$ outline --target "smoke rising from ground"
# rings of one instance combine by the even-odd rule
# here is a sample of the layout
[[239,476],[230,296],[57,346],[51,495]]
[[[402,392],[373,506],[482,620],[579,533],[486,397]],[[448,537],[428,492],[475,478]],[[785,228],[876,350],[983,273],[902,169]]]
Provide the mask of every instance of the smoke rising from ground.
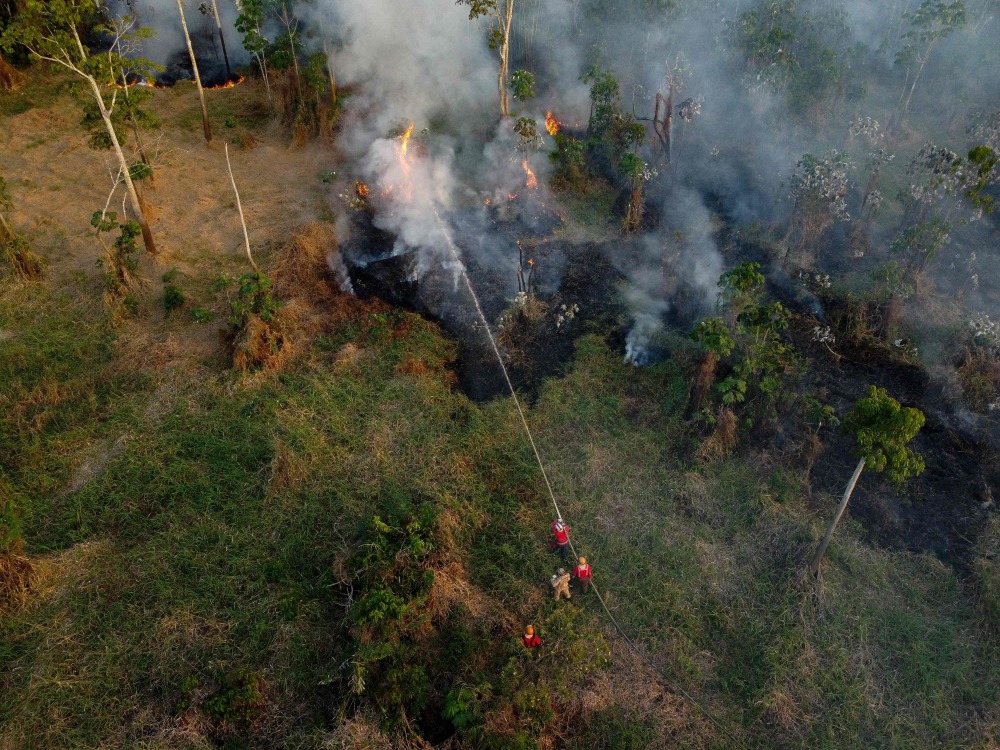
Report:
[[[792,175],[803,154],[847,149],[853,163],[846,200],[851,221],[838,220],[816,243],[814,272],[868,278],[877,254],[848,250],[866,179],[867,145],[848,137],[848,125],[855,117],[873,117],[886,127],[916,69],[894,63],[908,41],[906,15],[920,0],[874,4],[857,0],[780,0],[656,3],[632,0],[517,0],[510,70],[527,69],[535,74],[537,98],[514,108],[539,120],[549,108],[573,129],[584,130],[591,112],[587,86],[579,77],[591,65],[614,70],[621,84],[622,107],[647,125],[647,139],[638,154],[650,163],[654,98],[671,70],[681,83],[676,100],[703,99],[700,115],[688,122],[674,113],[673,162],[649,186],[650,206],[660,209],[660,223],[648,231],[621,267],[630,281],[624,297],[635,319],[629,355],[638,362],[677,301],[678,286],[661,283],[666,260],[700,305],[711,307],[718,273],[728,264],[716,244],[719,218],[735,227],[781,227],[795,207],[790,197]],[[441,262],[439,215],[501,199],[524,185],[509,122],[499,122],[496,88],[497,55],[488,47],[485,23],[469,21],[467,8],[448,0],[318,0],[294,4],[306,50],[320,50],[326,33],[339,84],[352,90],[339,142],[365,178],[385,190],[408,178],[414,199],[406,203],[387,193],[376,222],[399,237],[399,247],[421,248],[418,274]],[[890,202],[909,185],[905,169],[929,134],[961,155],[975,142],[963,132],[972,112],[1000,109],[1000,62],[994,6],[986,0],[967,0],[968,25],[940,41],[922,72],[907,121],[887,148],[896,156],[879,185]],[[996,226],[988,220],[955,227],[949,244],[933,267],[940,285],[961,292],[969,309],[997,314],[997,270],[982,246],[995,244]],[[460,246],[484,267],[510,269],[517,250],[493,238],[483,212],[471,212],[461,220]],[[174,0],[135,0],[137,16],[157,30],[156,59],[182,46]],[[420,152],[409,175],[399,175],[396,135],[413,122]],[[896,230],[890,222],[871,222],[859,230],[883,261]],[[233,2],[220,0],[233,54],[239,47]],[[772,31],[782,43],[748,54],[746,39],[767,40]],[[544,177],[553,143],[547,138],[545,151],[532,159],[533,169]],[[779,63],[789,53],[813,57],[797,68]],[[212,27],[189,0],[189,24]],[[795,70],[816,70],[813,79],[797,79]]]

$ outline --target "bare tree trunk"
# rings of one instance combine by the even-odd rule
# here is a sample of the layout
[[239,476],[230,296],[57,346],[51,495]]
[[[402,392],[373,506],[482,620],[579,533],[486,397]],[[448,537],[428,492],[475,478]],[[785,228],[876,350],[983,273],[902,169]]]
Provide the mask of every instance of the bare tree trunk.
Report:
[[12,229],[6,220],[2,213],[0,213],[0,226],[3,230],[5,234],[10,241],[14,241],[15,235]]
[[198,67],[196,59],[184,14],[181,0],[177,0],[177,5],[179,12],[184,35],[188,48],[200,101],[202,112],[204,136],[207,144],[211,143],[212,136],[207,107]]
[[510,117],[509,95],[507,87],[507,80],[509,68],[510,42],[510,36],[513,18],[515,0],[505,0],[503,8],[504,16],[498,19],[502,25],[503,38],[499,48],[500,64],[498,79],[498,85],[501,113],[503,117]]
[[212,7],[217,27],[217,29],[224,57],[227,74],[227,80],[232,81],[233,77],[227,52],[223,29],[220,16],[218,9],[216,0],[211,0]]
[[294,38],[294,30],[292,24],[292,20],[288,13],[287,7],[287,3],[283,3],[282,6],[283,13],[282,20],[288,32],[292,61],[295,75],[296,91],[298,101],[301,102],[302,96],[301,79]]
[[331,89],[332,104],[334,108],[337,106],[338,98],[336,76],[331,54],[328,48],[328,44],[325,34],[325,29],[321,28],[321,32],[323,35],[323,48],[326,59],[328,76],[330,81]]
[[[136,140],[136,144],[142,163],[148,166],[152,165],[146,153],[138,125],[134,117],[130,112],[129,120],[132,131]],[[123,91],[126,101],[129,101],[129,85],[124,70],[122,72],[122,79]]]
[[847,506],[854,489],[866,462],[866,458],[862,457],[857,466],[838,506],[834,516],[809,565],[809,571],[813,576],[817,576],[826,550],[831,540],[833,534]]
[[129,165],[125,157],[119,141],[112,121],[110,112],[105,104],[100,88],[96,80],[90,75],[86,75],[112,143],[113,148],[117,156],[132,209],[141,228],[145,250],[152,256],[156,255],[157,251],[150,227],[143,212],[135,186],[130,173]]
[[924,55],[914,76],[913,81],[897,122],[894,124],[897,130],[902,127],[906,115],[910,106],[911,100],[920,77],[933,49],[934,43],[932,42],[928,47]]
[[249,261],[255,272],[260,272],[252,256],[250,243],[247,228],[239,194],[234,177],[228,152],[228,142],[225,146],[225,152],[228,170],[235,196],[244,236],[246,253]]
[[262,53],[254,53],[254,56],[257,60],[262,74],[262,78],[264,82],[266,92],[269,102],[273,105],[273,97],[272,95],[267,67],[266,59]]

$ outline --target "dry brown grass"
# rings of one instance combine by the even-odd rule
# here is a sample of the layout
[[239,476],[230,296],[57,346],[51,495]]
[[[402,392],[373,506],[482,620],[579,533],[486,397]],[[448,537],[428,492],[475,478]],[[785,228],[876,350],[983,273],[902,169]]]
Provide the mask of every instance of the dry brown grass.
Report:
[[27,602],[33,578],[33,567],[29,559],[23,552],[23,547],[18,541],[6,552],[0,552],[0,613],[10,608],[22,606]]
[[[669,685],[647,662],[642,660],[615,633],[607,632],[606,637],[612,651],[612,667],[610,671],[597,673],[574,698],[575,705],[566,707],[567,713],[575,713],[584,724],[594,712],[612,710],[645,722],[655,728],[658,737],[649,745],[650,749],[665,750],[679,746],[695,749],[718,747],[720,738],[717,732],[696,706],[680,694],[672,692]],[[710,710],[720,713],[713,705]]]
[[736,415],[730,409],[724,409],[719,415],[714,431],[699,447],[696,453],[699,460],[707,462],[715,461],[730,455],[736,445],[738,422]]
[[250,151],[257,147],[262,142],[252,132],[244,131],[237,135],[237,142],[242,151]]
[[282,300],[282,306],[274,321],[266,322],[253,315],[236,337],[233,347],[233,363],[236,368],[245,371],[260,369],[273,371],[282,369],[290,364],[297,353],[308,352],[317,336],[337,329],[365,308],[366,304],[340,291],[331,273],[328,259],[338,248],[332,225],[312,221],[300,229],[275,255],[270,273],[276,296]]
[[13,67],[0,54],[0,91],[12,91],[21,87],[25,80],[23,75]]
[[271,489],[289,489],[294,490],[300,487],[309,474],[309,467],[306,461],[278,439],[275,444],[275,454],[272,462]]
[[276,289],[282,297],[305,296],[314,301],[325,300],[329,293],[330,276],[327,258],[332,253],[338,252],[338,246],[332,225],[320,222],[311,222],[296,232],[291,239],[278,253],[272,274]]
[[271,370],[280,370],[291,359],[293,348],[285,333],[256,315],[251,315],[234,342],[233,364],[235,368],[244,372],[258,369]]
[[997,399],[1000,388],[1000,363],[986,351],[977,347],[973,350],[967,347],[961,364],[957,369],[957,373],[966,401],[973,410],[982,413],[987,413],[990,407]]
[[29,249],[25,242],[16,241],[3,244],[3,260],[11,269],[15,277],[23,281],[33,281],[41,279],[44,274],[44,268],[41,258]]

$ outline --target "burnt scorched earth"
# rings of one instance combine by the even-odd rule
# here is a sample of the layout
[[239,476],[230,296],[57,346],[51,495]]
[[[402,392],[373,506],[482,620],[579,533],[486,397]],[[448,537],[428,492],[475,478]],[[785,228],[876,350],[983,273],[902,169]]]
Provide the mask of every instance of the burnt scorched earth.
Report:
[[[533,396],[542,379],[559,374],[572,355],[576,338],[589,331],[612,331],[615,338],[623,336],[627,319],[616,289],[625,279],[607,259],[613,248],[600,244],[574,244],[554,237],[563,222],[557,213],[529,195],[512,197],[504,206],[487,205],[456,210],[444,216],[487,320],[495,334],[515,387]],[[353,213],[350,237],[340,248],[355,291],[361,298],[376,297],[433,319],[459,341],[460,349],[456,370],[460,389],[473,400],[483,402],[509,392],[478,314],[447,248],[431,253],[402,245],[394,234],[375,227],[373,210],[366,206]],[[526,285],[530,285],[533,302],[524,308],[517,307],[519,265]],[[562,306],[575,311],[567,318]],[[435,259],[425,267],[429,255]]]
[[[886,547],[930,554],[962,571],[967,571],[978,536],[989,516],[997,510],[992,490],[1000,481],[1000,429],[995,418],[973,415],[948,394],[946,385],[931,378],[923,368],[898,360],[889,350],[838,348],[838,357],[813,340],[809,325],[794,325],[791,332],[796,348],[809,356],[818,386],[839,415],[847,412],[871,384],[885,388],[904,405],[920,408],[927,421],[910,446],[925,458],[926,471],[896,487],[874,472],[864,472],[852,497],[848,513],[863,525],[870,540]],[[825,447],[813,470],[812,487],[818,497],[839,497],[857,461],[852,452],[853,441],[836,430],[826,432]],[[822,514],[833,510],[826,502],[815,510]]]

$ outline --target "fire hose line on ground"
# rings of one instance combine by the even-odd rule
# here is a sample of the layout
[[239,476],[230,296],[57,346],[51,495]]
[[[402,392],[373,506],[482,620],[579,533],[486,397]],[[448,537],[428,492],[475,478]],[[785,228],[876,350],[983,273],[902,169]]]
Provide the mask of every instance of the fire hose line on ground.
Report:
[[[461,263],[456,250],[448,237],[451,251],[462,270],[462,276],[469,293],[474,303],[500,367],[542,475],[552,504],[555,510],[557,518],[563,518],[545,468],[532,433],[497,344],[488,324],[470,280]],[[596,584],[592,581],[592,587],[602,607],[619,634],[640,660],[660,676],[663,682],[670,683],[664,674],[653,664],[621,626],[608,607]],[[678,692],[697,707],[724,735],[741,747],[746,747],[745,743],[729,732],[709,710],[680,685],[673,685]],[[575,560],[578,556],[570,538],[569,545]]]

